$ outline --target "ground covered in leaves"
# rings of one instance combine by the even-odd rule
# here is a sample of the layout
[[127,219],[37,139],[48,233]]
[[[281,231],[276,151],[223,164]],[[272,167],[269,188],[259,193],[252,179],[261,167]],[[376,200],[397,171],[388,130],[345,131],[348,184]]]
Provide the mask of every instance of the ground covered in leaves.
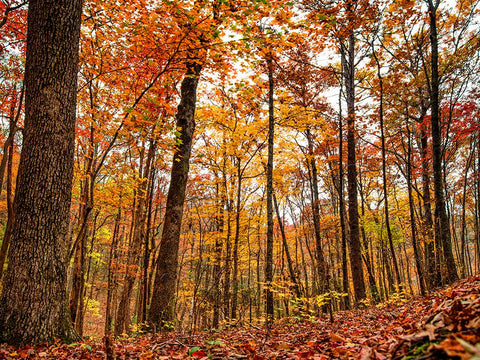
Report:
[[[118,341],[115,346],[117,359],[252,359],[311,359],[315,360],[338,359],[380,360],[387,359],[441,359],[480,360],[480,276],[458,282],[450,288],[433,293],[426,297],[411,300],[400,306],[387,305],[372,307],[361,310],[340,312],[334,315],[334,323],[330,322],[329,317],[306,320],[291,319],[278,322],[269,332],[259,327],[238,327],[216,333],[200,333],[189,336],[177,334],[163,334],[155,336],[146,336]],[[102,343],[89,342],[18,349],[0,344],[0,359],[105,359],[105,349]]]

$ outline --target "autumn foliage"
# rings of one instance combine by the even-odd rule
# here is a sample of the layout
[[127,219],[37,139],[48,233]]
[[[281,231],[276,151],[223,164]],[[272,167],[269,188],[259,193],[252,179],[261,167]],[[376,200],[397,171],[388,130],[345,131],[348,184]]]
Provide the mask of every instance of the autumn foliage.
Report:
[[[83,5],[80,51],[73,188],[66,261],[70,318],[84,342],[19,348],[1,346],[0,358],[102,358],[116,353],[118,358],[300,358],[311,359],[348,358],[370,359],[430,357],[470,359],[478,355],[480,243],[479,0],[312,1],[261,0],[221,1],[86,0]],[[0,1],[0,242],[0,282],[8,265],[8,253],[15,214],[15,181],[23,142],[25,49],[28,2]]]

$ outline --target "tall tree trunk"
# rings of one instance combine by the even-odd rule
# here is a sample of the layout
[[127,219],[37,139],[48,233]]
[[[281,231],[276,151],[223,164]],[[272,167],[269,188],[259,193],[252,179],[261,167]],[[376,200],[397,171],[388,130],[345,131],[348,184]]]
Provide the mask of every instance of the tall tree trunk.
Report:
[[420,138],[422,172],[422,187],[423,209],[423,226],[425,255],[427,288],[431,289],[435,287],[440,286],[441,282],[440,256],[440,246],[435,247],[436,240],[433,235],[433,216],[431,210],[430,181],[430,171],[428,157],[428,141],[426,132],[421,129]]
[[234,242],[233,253],[233,273],[232,284],[233,288],[232,299],[231,318],[236,320],[237,316],[237,308],[238,286],[238,254],[240,231],[240,221],[241,199],[242,176],[241,165],[241,160],[238,156],[236,159],[237,163],[236,165],[237,169],[237,192],[236,201],[235,230]]
[[119,209],[115,219],[114,232],[113,231],[112,242],[110,248],[108,260],[107,277],[107,294],[106,307],[105,322],[104,337],[106,352],[106,356],[107,360],[111,360],[115,359],[115,353],[113,339],[113,326],[114,328],[112,311],[113,303],[113,299],[114,285],[116,281],[116,276],[113,270],[113,264],[117,259],[117,249],[120,230],[121,210]]
[[312,135],[309,128],[307,128],[306,133],[308,148],[307,160],[309,165],[310,171],[309,170],[310,177],[311,202],[314,228],[315,241],[316,249],[317,271],[319,283],[318,293],[321,294],[328,290],[328,276],[326,263],[322,247],[321,239],[320,226],[319,190],[318,189],[318,177],[316,163],[314,156]]
[[277,200],[275,194],[273,194],[273,198],[275,210],[276,211],[277,219],[281,232],[282,239],[283,245],[285,252],[288,267],[289,271],[290,279],[293,285],[292,287],[297,298],[300,298],[301,296],[299,285],[295,273],[287,241],[283,222],[280,215]]
[[476,255],[477,263],[476,265],[477,273],[480,269],[480,134],[477,134],[477,152],[476,157],[477,155],[476,178],[476,235]]
[[431,60],[430,94],[431,100],[431,119],[434,186],[435,200],[435,222],[434,227],[435,233],[435,237],[439,239],[442,245],[443,253],[447,272],[445,279],[445,283],[452,283],[458,279],[457,271],[452,249],[451,234],[446,209],[442,170],[442,138],[440,120],[439,87],[440,83],[438,67],[439,63],[438,56],[437,12],[440,0],[431,0],[427,0],[429,14],[430,24]]
[[216,330],[219,326],[221,307],[221,292],[220,288],[221,276],[221,263],[223,243],[224,217],[224,203],[225,197],[222,190],[223,187],[219,178],[218,177],[216,187],[217,204],[216,223],[216,230],[215,245],[214,250],[215,254],[213,270],[213,294],[214,298],[212,326]]
[[343,146],[343,126],[342,103],[341,97],[342,93],[342,89],[340,92],[339,105],[340,110],[339,113],[339,165],[338,163],[339,171],[339,185],[338,189],[340,220],[342,241],[341,245],[342,263],[342,292],[347,295],[343,297],[344,309],[350,309],[350,295],[351,297],[348,273],[347,244],[348,233],[346,223],[346,209],[344,195],[344,176],[343,157],[344,151]]
[[379,112],[379,116],[381,139],[382,172],[382,177],[383,183],[382,187],[383,191],[384,201],[385,223],[387,232],[387,236],[394,269],[396,278],[396,284],[400,287],[401,283],[401,279],[396,255],[393,243],[393,240],[390,223],[387,182],[387,172],[385,139],[384,120],[384,112],[383,108],[384,104],[384,93],[383,78],[381,74],[381,66],[378,58],[375,52],[373,44],[372,45],[372,53],[375,59],[377,66],[377,76],[379,81],[380,91]]
[[189,164],[195,125],[195,114],[197,87],[201,70],[201,64],[191,60],[187,64],[187,70],[181,86],[181,98],[177,113],[177,127],[180,132],[180,138],[173,158],[170,183],[168,192],[165,217],[161,243],[157,261],[156,274],[153,286],[151,305],[149,312],[149,322],[158,330],[162,329],[165,324],[174,320],[174,298],[177,279],[179,243],[186,187],[188,178]]
[[133,234],[127,260],[127,268],[124,279],[122,292],[121,293],[115,321],[115,335],[118,336],[129,331],[130,312],[130,301],[134,285],[139,273],[139,268],[142,246],[145,242],[146,234],[145,230],[146,216],[147,192],[156,146],[155,142],[151,139],[144,169],[142,172],[143,158],[141,155],[139,175],[142,181],[137,190],[136,205],[133,228]]
[[[147,208],[147,218],[144,242],[144,251],[142,265],[142,274],[140,298],[141,298],[141,310],[138,319],[138,323],[142,323],[145,327],[147,319],[147,313],[149,302],[149,281],[150,259],[155,247],[149,245],[154,241],[154,236],[152,233],[152,223],[155,221],[154,216],[155,216],[153,206],[156,171],[154,167],[154,157],[152,160],[152,167],[150,173],[150,177],[148,185],[147,194],[148,205]],[[151,146],[156,147],[156,141],[152,139]]]
[[[364,277],[362,265],[358,209],[357,188],[356,150],[355,127],[355,43],[353,32],[348,38],[348,47],[346,50],[344,44],[341,45],[342,61],[344,65],[345,72],[344,76],[347,101],[348,116],[347,117],[347,169],[348,191],[349,234],[350,255],[350,259],[355,299],[357,303],[366,298]],[[348,51],[348,60],[347,60],[345,52]]]
[[9,255],[9,263],[0,299],[0,342],[6,342],[14,345],[37,344],[41,342],[52,342],[57,338],[67,342],[78,338],[70,321],[66,288],[66,262],[69,218],[74,162],[75,121],[77,86],[78,54],[82,0],[67,0],[45,1],[31,0],[29,4],[26,66],[25,75],[25,120],[23,146],[19,167],[14,205],[15,217]]
[[[370,287],[370,291],[372,296],[372,300],[376,303],[380,300],[374,272],[373,262],[370,255],[369,250],[369,245],[363,224],[360,229],[364,250],[362,252],[362,256],[367,272],[368,279]],[[363,188],[362,179],[360,175],[359,180],[359,186],[361,202],[361,214],[363,218],[365,215],[365,201],[363,192]],[[375,218],[376,222],[379,221]]]
[[411,143],[411,136],[410,129],[407,124],[408,147],[407,150],[406,174],[407,180],[407,187],[409,203],[410,220],[411,228],[411,237],[417,271],[420,290],[422,296],[426,294],[425,281],[423,273],[423,268],[421,263],[419,251],[417,243],[415,215],[414,213],[415,205],[413,196],[412,191],[412,159],[411,152],[412,154]]
[[274,314],[274,303],[272,287],[273,277],[273,245],[274,241],[273,234],[273,161],[274,135],[274,88],[272,52],[270,50],[267,56],[267,65],[269,85],[268,102],[269,113],[268,128],[268,149],[266,194],[267,220],[267,234],[265,276],[266,287],[265,289],[266,297],[266,322],[268,327],[273,326]]
[[[225,256],[225,272],[224,276],[223,297],[224,313],[226,318],[229,318],[230,314],[230,302],[231,270],[232,254],[232,250],[231,233],[232,227],[231,225],[232,221],[231,217],[232,211],[231,201],[227,197],[226,201],[227,205],[227,227]],[[227,195],[227,181],[224,177],[224,182],[225,192]]]
[[0,168],[0,192],[3,186],[3,180],[5,169],[7,169],[7,190],[6,194],[7,206],[7,221],[2,244],[0,251],[0,282],[2,279],[4,266],[10,243],[14,221],[13,196],[13,165],[14,139],[17,128],[17,124],[21,110],[24,91],[22,88],[18,110],[15,116],[15,105],[12,106],[12,110],[9,122],[9,134],[4,144],[4,150]]
[[[85,172],[86,178],[82,180],[80,202],[80,212],[79,231],[73,247],[75,254],[73,268],[73,273],[72,286],[70,294],[70,310],[72,321],[77,332],[82,336],[83,330],[83,321],[77,321],[77,317],[83,318],[80,313],[83,311],[83,295],[85,284],[85,265],[88,227],[90,219],[90,215],[94,204],[94,190],[95,176],[93,172],[93,164],[95,153],[95,140],[94,111],[92,111],[92,122],[90,128],[90,133],[87,153],[86,155]],[[90,107],[92,110],[95,108],[93,98],[93,91],[90,84]]]
[[467,276],[468,253],[469,253],[467,242],[467,231],[466,208],[466,203],[468,179],[468,172],[470,168],[475,152],[475,146],[473,141],[470,145],[470,153],[467,159],[465,170],[463,177],[463,185],[462,208],[461,235],[461,242],[460,261],[462,266],[461,269],[461,276],[463,277]]

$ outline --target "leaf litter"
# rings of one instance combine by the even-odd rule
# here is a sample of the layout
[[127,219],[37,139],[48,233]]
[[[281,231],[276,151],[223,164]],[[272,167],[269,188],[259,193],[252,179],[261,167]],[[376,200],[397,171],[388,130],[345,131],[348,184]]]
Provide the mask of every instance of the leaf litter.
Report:
[[[156,359],[199,359],[203,360],[226,359],[250,359],[254,360],[273,359],[307,359],[316,360],[339,359],[372,360],[448,359],[469,360],[480,360],[480,275],[457,282],[453,286],[410,300],[402,305],[380,305],[349,311],[342,311],[335,314],[333,323],[328,316],[301,320],[290,318],[280,320],[270,329],[254,326],[234,327],[214,333],[201,332],[190,335],[169,333],[120,339],[115,344],[116,358],[145,360]],[[35,347],[27,346],[21,349],[0,344],[0,359],[105,359],[106,355],[103,342],[88,341],[68,345],[60,343]]]

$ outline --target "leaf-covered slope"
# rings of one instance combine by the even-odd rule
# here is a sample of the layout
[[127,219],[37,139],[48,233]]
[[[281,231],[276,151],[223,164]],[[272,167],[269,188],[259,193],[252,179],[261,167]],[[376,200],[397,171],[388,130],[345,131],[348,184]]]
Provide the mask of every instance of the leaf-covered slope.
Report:
[[[299,321],[292,319],[275,324],[269,333],[259,327],[239,327],[212,334],[200,333],[194,335],[166,334],[151,337],[147,336],[121,340],[116,343],[117,359],[257,359],[363,359],[480,359],[480,276],[459,281],[453,286],[421,298],[411,300],[400,306],[389,305],[373,307],[361,310],[340,312],[334,315],[334,323],[329,322],[329,317]],[[102,344],[86,342],[81,344],[59,345],[19,349],[0,345],[0,359],[105,359],[105,350]]]

